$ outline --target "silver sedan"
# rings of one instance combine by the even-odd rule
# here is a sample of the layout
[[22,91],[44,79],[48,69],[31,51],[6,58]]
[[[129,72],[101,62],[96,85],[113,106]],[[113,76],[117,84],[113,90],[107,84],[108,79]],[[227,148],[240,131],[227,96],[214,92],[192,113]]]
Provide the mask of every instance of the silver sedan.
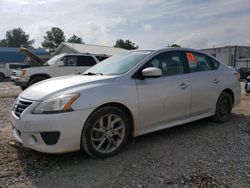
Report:
[[52,153],[59,153],[73,151],[82,149],[92,156],[97,157],[107,157],[115,154],[121,150],[130,136],[136,136],[190,122],[210,116],[215,122],[225,122],[230,119],[232,108],[240,103],[241,92],[238,74],[235,70],[226,66],[214,57],[196,50],[181,48],[167,48],[159,50],[141,50],[125,52],[107,59],[79,75],[73,75],[55,78],[40,82],[32,86],[19,95],[11,111],[14,137],[26,147],[43,152]]

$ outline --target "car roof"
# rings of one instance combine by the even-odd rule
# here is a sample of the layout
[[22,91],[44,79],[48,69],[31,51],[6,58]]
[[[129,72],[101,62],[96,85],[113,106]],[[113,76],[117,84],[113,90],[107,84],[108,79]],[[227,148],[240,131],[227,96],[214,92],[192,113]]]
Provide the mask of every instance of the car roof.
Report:
[[[109,55],[103,54],[97,54],[83,53],[62,53],[60,54],[66,55],[79,56],[100,56],[109,57]],[[59,53],[58,55],[60,55]]]
[[130,50],[133,51],[151,51],[153,54],[154,52],[157,53],[172,51],[185,51],[194,52],[206,55],[214,59],[216,59],[215,57],[205,52],[198,50],[190,48],[174,47],[165,47],[167,48],[162,48],[154,50],[152,49],[144,49]]

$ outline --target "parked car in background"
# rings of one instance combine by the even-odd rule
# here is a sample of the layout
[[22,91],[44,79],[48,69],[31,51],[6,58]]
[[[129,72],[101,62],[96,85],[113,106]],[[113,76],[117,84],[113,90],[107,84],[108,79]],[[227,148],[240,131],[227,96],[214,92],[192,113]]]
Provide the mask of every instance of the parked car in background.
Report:
[[9,78],[14,74],[16,74],[12,72],[14,71],[15,72],[17,70],[24,68],[30,67],[29,65],[21,63],[8,63],[4,64],[0,64],[0,81],[1,81],[5,78]]
[[249,94],[250,94],[250,75],[246,78],[245,87],[245,92]]
[[210,117],[217,122],[225,122],[230,119],[232,108],[240,103],[241,89],[237,72],[233,69],[228,67],[210,55],[195,50],[182,48],[168,48],[159,50],[141,50],[131,51],[116,55],[99,63],[81,74],[70,76],[64,76],[43,81],[30,87],[20,94],[14,103],[11,114],[15,137],[25,147],[48,153],[61,153],[83,149],[90,155],[96,157],[107,157],[115,154],[121,150],[130,136],[136,136],[190,122],[206,117]]
[[20,85],[22,89],[26,89],[29,86],[40,81],[50,78],[60,76],[72,74],[78,74],[86,70],[92,66],[98,63],[103,59],[100,58],[106,58],[109,56],[104,55],[80,54],[60,54],[53,57],[43,66],[26,68],[22,70],[19,77],[16,81],[16,85]]
[[246,79],[249,75],[250,77],[250,68],[246,68],[242,67],[243,68],[239,68],[237,71],[239,72],[241,80],[242,79]]

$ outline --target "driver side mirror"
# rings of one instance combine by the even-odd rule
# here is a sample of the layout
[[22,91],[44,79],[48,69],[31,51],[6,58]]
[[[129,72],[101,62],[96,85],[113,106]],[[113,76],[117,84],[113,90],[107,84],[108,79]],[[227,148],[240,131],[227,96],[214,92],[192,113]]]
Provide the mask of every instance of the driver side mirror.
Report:
[[64,62],[61,60],[57,62],[57,66],[60,67],[64,66]]
[[153,67],[149,67],[142,70],[142,76],[145,77],[158,77],[162,76],[162,70],[158,68]]

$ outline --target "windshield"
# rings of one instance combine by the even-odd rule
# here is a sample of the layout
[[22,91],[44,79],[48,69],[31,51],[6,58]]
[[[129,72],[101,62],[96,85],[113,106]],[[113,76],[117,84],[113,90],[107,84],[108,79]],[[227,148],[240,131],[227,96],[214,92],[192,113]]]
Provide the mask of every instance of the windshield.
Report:
[[131,52],[126,52],[115,55],[97,64],[83,73],[83,74],[92,75],[98,74],[101,75],[117,75],[122,74],[128,71],[138,63],[150,53],[152,52],[150,51],[135,51]]
[[49,62],[48,60],[46,64],[49,65],[51,65],[55,64],[56,61],[65,55],[66,54],[60,54],[55,56],[50,59],[49,58]]

